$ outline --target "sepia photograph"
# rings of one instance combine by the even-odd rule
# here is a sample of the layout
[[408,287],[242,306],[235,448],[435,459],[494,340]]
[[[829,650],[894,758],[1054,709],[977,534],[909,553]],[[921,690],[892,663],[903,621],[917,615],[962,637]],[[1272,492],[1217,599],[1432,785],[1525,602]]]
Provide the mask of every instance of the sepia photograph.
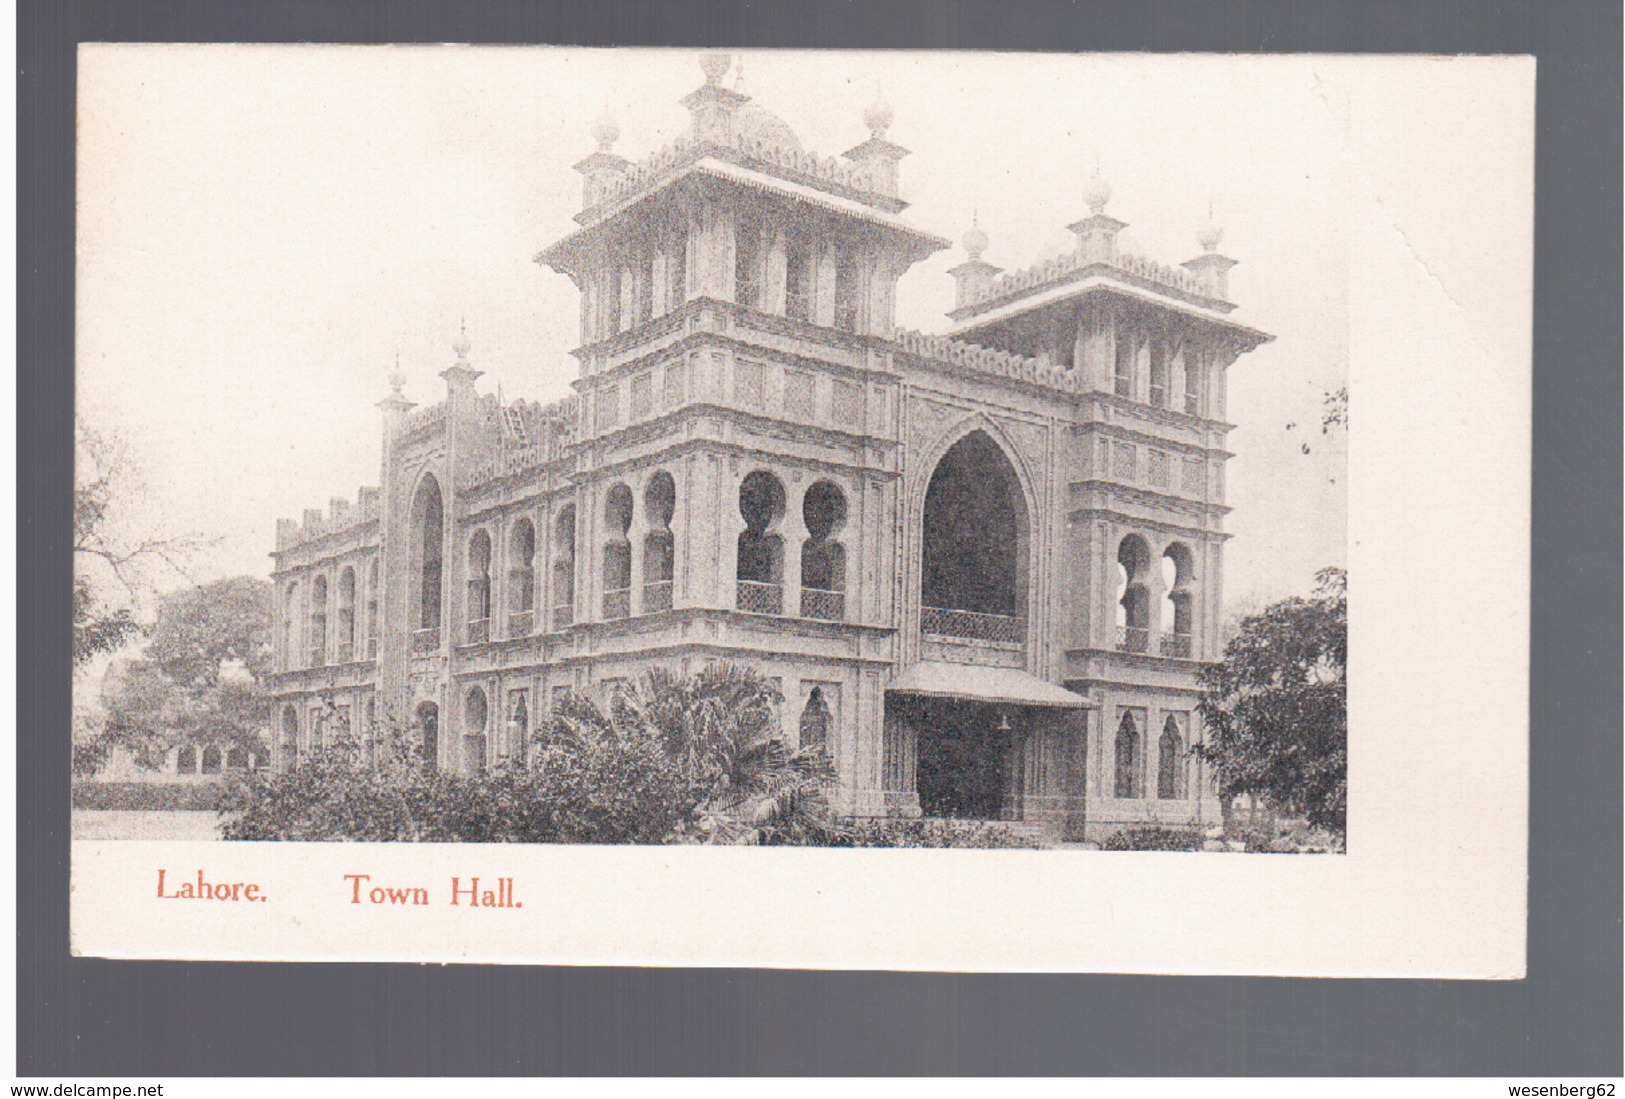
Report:
[[[534,907],[535,882],[500,862],[552,848],[607,874],[615,849],[732,848],[730,881],[773,848],[821,848],[821,882],[864,848],[997,850],[1024,874],[1048,875],[1112,853],[1182,853],[1181,874],[1348,862],[1361,843],[1350,771],[1349,606],[1384,584],[1350,571],[1351,285],[1362,252],[1357,201],[1370,174],[1350,165],[1353,70],[1330,78],[1309,59],[849,52],[91,45],[80,47],[72,837],[75,875],[120,873],[152,899],[244,902],[289,894],[225,868],[287,848],[335,869],[327,891],[337,906]],[[112,924],[112,896],[86,880],[75,911],[76,950]],[[363,867],[338,844],[401,867],[442,858],[421,882]]]

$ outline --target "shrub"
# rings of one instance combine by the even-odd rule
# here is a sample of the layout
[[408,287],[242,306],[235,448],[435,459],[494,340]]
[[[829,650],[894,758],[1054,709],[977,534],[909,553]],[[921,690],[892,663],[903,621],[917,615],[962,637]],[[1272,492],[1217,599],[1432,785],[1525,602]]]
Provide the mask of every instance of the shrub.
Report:
[[1036,849],[1045,846],[1040,841],[1021,833],[981,821],[929,820],[914,818],[889,818],[859,822],[850,828],[842,845],[857,847],[1018,849]]
[[1189,830],[1154,827],[1140,827],[1122,830],[1109,837],[1102,846],[1104,850],[1119,851],[1201,851],[1205,839],[1201,833]]
[[209,811],[218,809],[228,796],[224,786],[216,783],[77,782],[72,787],[72,808],[82,810]]

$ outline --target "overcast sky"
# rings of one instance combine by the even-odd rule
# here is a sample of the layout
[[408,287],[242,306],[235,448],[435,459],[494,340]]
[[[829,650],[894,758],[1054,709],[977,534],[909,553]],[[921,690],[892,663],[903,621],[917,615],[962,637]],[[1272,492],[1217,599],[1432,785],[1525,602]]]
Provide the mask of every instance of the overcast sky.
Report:
[[[126,437],[148,490],[139,521],[218,540],[193,563],[197,580],[268,571],[275,521],[379,480],[379,401],[397,354],[414,401],[437,401],[460,317],[465,319],[484,387],[544,401],[564,395],[575,375],[578,296],[571,282],[531,261],[538,250],[572,228],[581,182],[570,166],[594,148],[588,129],[607,106],[622,130],[615,151],[636,161],[680,134],[688,120],[677,100],[702,82],[697,52],[428,47],[84,47],[80,61],[78,386],[81,415]],[[1087,212],[1081,193],[1098,160],[1128,247],[1170,264],[1194,257],[1210,206],[1223,231],[1238,319],[1279,337],[1230,369],[1228,490],[1227,602],[1244,607],[1308,588],[1317,568],[1346,562],[1345,443],[1320,436],[1321,399],[1347,379],[1350,174],[1345,166],[1347,89],[1308,59],[745,52],[742,90],[789,122],[807,148],[832,157],[863,140],[862,109],[879,94],[896,109],[890,137],[913,151],[901,166],[907,219],[957,241],[975,216],[992,240],[985,258],[1009,269],[1026,265],[1066,241],[1065,226]],[[958,246],[913,268],[899,288],[899,323],[930,332],[946,329]]]

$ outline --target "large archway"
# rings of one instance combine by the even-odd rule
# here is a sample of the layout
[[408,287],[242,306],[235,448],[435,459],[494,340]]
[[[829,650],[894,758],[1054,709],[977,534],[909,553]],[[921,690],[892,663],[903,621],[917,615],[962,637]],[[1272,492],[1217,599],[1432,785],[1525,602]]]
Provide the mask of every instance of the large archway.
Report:
[[921,599],[923,632],[998,641],[1024,641],[1028,596],[1028,563],[1030,539],[1026,504],[1017,473],[999,445],[985,431],[973,430],[949,448],[938,463],[927,486],[922,515]]

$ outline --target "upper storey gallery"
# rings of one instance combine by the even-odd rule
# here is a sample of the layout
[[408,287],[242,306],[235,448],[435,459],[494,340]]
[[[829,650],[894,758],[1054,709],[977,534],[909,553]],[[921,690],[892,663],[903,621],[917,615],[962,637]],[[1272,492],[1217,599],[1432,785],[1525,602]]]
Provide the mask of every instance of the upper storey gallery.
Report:
[[613,152],[620,130],[607,116],[592,127],[598,149],[574,166],[584,179],[580,227],[538,255],[538,261],[570,276],[582,292],[580,357],[589,375],[668,326],[648,327],[699,298],[804,326],[809,337],[832,339],[827,331],[894,342],[929,367],[998,375],[1072,392],[1103,391],[1125,399],[1212,417],[1222,414],[1221,397],[1208,398],[1209,372],[1271,337],[1229,318],[1228,271],[1237,262],[1217,252],[1221,232],[1211,224],[1200,234],[1201,254],[1175,268],[1121,250],[1122,223],[1104,212],[1112,191],[1097,174],[1083,189],[1090,213],[1071,227],[1077,246],[1065,254],[1008,274],[984,259],[988,235],[975,226],[964,237],[967,259],[955,267],[954,328],[946,339],[895,328],[896,285],[904,271],[950,243],[903,220],[898,166],[908,151],[888,138],[894,112],[878,101],[863,113],[870,137],[834,159],[808,152],[786,123],[725,82],[731,59],[713,53],[702,60],[706,81],[682,101],[692,118],[685,134],[637,164]]

